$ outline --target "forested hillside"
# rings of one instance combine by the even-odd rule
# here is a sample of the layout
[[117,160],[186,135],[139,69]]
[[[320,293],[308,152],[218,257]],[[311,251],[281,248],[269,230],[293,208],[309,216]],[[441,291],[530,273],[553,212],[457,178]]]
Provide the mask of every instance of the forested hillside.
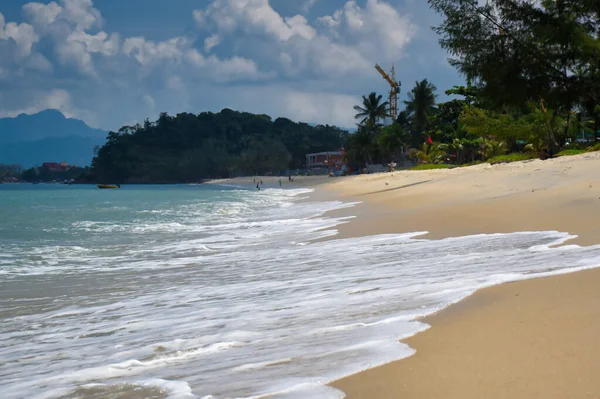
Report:
[[306,153],[339,149],[346,142],[347,132],[334,126],[314,126],[304,123],[297,123],[285,118],[272,119],[266,115],[258,115],[225,109],[218,113],[205,112],[198,114],[182,113],[172,117],[163,112],[156,122],[146,121],[143,125],[125,126],[117,132],[110,132],[105,145],[98,150],[92,162],[91,179],[100,182],[131,183],[151,183],[192,182],[207,178],[229,177],[244,174],[262,174],[304,167]]

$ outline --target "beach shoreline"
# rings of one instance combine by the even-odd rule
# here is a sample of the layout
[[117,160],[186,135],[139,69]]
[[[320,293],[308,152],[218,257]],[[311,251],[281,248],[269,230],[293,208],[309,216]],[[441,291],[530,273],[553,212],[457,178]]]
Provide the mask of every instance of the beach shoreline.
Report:
[[[459,302],[420,320],[432,327],[402,341],[416,350],[415,355],[338,380],[329,385],[344,392],[349,399],[376,398],[463,398],[600,397],[600,385],[594,378],[600,370],[593,362],[600,354],[600,347],[593,338],[600,333],[600,307],[594,306],[599,301],[600,268],[501,284],[479,290]],[[500,165],[482,165],[452,170],[410,171],[358,176],[318,187],[313,198],[333,198],[360,203],[353,208],[334,211],[327,216],[356,216],[338,228],[339,234],[331,239],[356,237],[366,235],[429,231],[423,238],[435,240],[459,236],[530,231],[558,231],[577,235],[563,245],[591,246],[600,243],[600,224],[594,214],[600,209],[600,182],[593,172],[600,166],[600,153],[587,155]]]
[[[600,268],[494,285],[478,290],[460,301],[419,320],[432,327],[401,341],[417,351],[414,355],[334,381],[328,385],[344,392],[349,399],[374,398],[461,398],[600,397],[600,385],[594,381],[599,370],[592,361],[600,355],[600,350],[593,337],[600,335],[600,322],[595,322],[600,315],[594,305],[600,299],[595,289],[600,283]],[[439,240],[454,237],[536,231],[541,232],[554,231],[572,234],[572,238],[560,245],[592,246],[600,243],[600,224],[595,215],[600,207],[600,179],[594,174],[600,165],[600,152],[576,156],[494,165],[485,164],[448,170],[406,171],[335,178],[323,176],[297,177],[294,183],[283,188],[312,188],[308,201],[339,201],[356,203],[353,207],[327,212],[327,217],[352,217],[336,227],[339,234],[322,239],[331,240],[386,234],[428,232],[418,239]],[[212,184],[238,184],[246,186],[253,184],[253,178],[219,180]],[[279,177],[255,177],[264,182],[264,187],[277,188]]]
[[597,288],[600,277],[600,268],[565,274],[506,283],[482,289],[461,301],[422,319],[430,328],[401,341],[416,351],[414,355],[334,381],[331,386],[344,392],[347,399],[375,398],[469,398],[595,398],[600,397],[600,385],[597,381],[600,365],[597,361],[600,346],[597,342],[600,293]]

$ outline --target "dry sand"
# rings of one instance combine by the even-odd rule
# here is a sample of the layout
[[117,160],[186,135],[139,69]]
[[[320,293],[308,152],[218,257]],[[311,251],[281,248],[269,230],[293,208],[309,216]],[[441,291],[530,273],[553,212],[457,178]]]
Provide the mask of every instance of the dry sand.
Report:
[[320,189],[316,195],[364,202],[351,210],[358,216],[356,222],[340,227],[340,237],[384,233],[429,231],[428,239],[484,233],[505,233],[521,231],[557,230],[577,234],[579,238],[569,243],[587,245],[600,243],[600,152],[575,156],[515,163],[492,165],[487,164],[447,170],[409,171],[359,176],[336,180]]
[[[419,398],[516,398],[600,398],[600,270],[594,270],[508,284],[482,290],[462,302],[426,319],[432,328],[405,341],[417,350],[414,356],[348,377],[331,384],[345,391],[348,399]],[[556,230],[579,235],[571,244],[590,245],[600,243],[600,152],[577,156],[500,165],[485,165],[449,170],[396,172],[392,174],[366,175],[337,180],[317,189],[316,195],[364,202],[349,211],[358,217],[339,229],[342,237],[381,233],[429,231],[429,238],[500,232]]]

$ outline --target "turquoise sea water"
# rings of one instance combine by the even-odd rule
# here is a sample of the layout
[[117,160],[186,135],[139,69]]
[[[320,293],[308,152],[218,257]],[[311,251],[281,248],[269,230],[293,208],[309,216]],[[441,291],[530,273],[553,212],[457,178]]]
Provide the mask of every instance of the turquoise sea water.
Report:
[[93,186],[37,185],[0,185],[0,391],[2,398],[340,398],[343,394],[324,385],[332,379],[412,354],[413,350],[397,341],[428,327],[415,319],[462,299],[479,288],[503,282],[600,266],[600,247],[549,247],[570,238],[567,233],[539,232],[470,236],[437,241],[419,240],[418,233],[374,236],[340,240],[335,238],[335,226],[350,219],[328,217],[326,211],[353,206],[339,201],[317,202],[305,198],[311,190],[267,187],[259,192],[250,188],[226,186],[125,186],[119,190],[99,190]]

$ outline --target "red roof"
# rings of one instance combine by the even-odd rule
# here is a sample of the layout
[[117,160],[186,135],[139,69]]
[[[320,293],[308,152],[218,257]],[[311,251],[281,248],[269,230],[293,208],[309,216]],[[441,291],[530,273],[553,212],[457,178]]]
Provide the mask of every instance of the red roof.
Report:
[[44,162],[42,166],[48,168],[48,169],[63,170],[65,169],[62,165],[56,162]]

